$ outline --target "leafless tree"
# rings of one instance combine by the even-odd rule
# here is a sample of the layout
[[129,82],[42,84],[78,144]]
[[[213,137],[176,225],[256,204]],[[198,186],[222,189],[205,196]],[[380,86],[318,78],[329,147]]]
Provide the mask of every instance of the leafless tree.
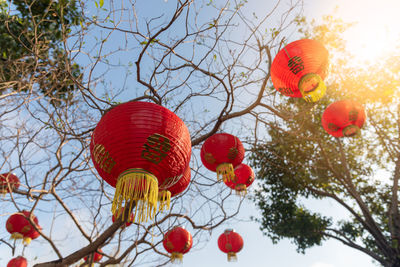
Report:
[[[46,44],[39,42],[40,31],[35,32],[29,41],[33,48],[29,68],[20,60],[21,71],[28,71],[23,81],[17,79],[0,83],[2,90],[0,112],[0,137],[1,165],[3,172],[15,172],[21,181],[21,187],[4,197],[0,205],[3,223],[14,211],[31,210],[38,218],[43,229],[37,229],[42,236],[30,244],[24,251],[34,250],[39,253],[38,259],[28,259],[39,267],[84,265],[82,259],[102,247],[104,256],[100,266],[136,266],[141,264],[164,265],[169,259],[161,244],[164,233],[174,225],[184,225],[193,234],[195,246],[208,240],[209,233],[237,215],[243,200],[232,194],[230,190],[216,181],[214,174],[206,171],[199,158],[199,149],[206,138],[220,131],[230,132],[238,136],[246,143],[250,134],[257,140],[256,128],[259,121],[253,110],[263,113],[271,121],[277,116],[285,118],[286,114],[275,107],[275,90],[270,90],[269,69],[273,56],[284,42],[283,33],[287,36],[294,33],[291,27],[302,10],[302,1],[275,1],[263,12],[253,13],[254,6],[246,1],[197,1],[189,0],[163,1],[79,1],[82,19],[77,27],[62,25],[63,35],[61,63],[52,78],[61,85],[72,82],[76,89],[70,91],[67,98],[52,92],[56,87],[44,94],[40,89],[47,77],[44,72],[32,76],[40,66],[40,48]],[[91,133],[104,112],[119,103],[131,100],[150,101],[164,106],[176,113],[187,125],[191,133],[193,154],[191,163],[192,179],[188,191],[173,200],[170,211],[157,214],[154,221],[121,229],[122,221],[111,222],[110,208],[114,189],[103,181],[94,168],[90,158],[89,146]],[[22,249],[22,244],[9,242],[4,230],[0,244],[14,254]],[[73,75],[74,63],[82,67],[82,75]],[[25,0],[28,6],[36,2]],[[8,12],[14,12],[11,5]]]

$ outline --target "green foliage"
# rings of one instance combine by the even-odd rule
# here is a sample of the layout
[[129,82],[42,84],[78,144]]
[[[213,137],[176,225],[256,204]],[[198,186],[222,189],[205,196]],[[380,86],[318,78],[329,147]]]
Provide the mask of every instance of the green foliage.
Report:
[[[259,221],[264,232],[267,235],[275,242],[276,242],[284,237],[292,239],[300,252],[304,252],[305,249],[314,245],[320,245],[324,237],[322,233],[324,229],[330,225],[330,220],[316,213],[312,213],[297,203],[297,198],[302,195],[308,195],[307,188],[307,184],[300,178],[306,174],[297,172],[295,168],[287,167],[283,159],[276,154],[263,147],[253,154],[252,160],[256,166],[259,166],[258,176],[263,178],[262,190],[256,191],[255,200],[262,213],[262,217]],[[279,149],[272,149],[279,153]],[[263,163],[268,160],[268,164]]]
[[40,92],[47,96],[54,98],[55,102],[61,99],[66,99],[76,88],[71,78],[80,80],[81,74],[80,67],[76,64],[70,63],[63,44],[71,31],[71,27],[78,25],[82,19],[79,13],[75,0],[63,0],[57,1],[45,0],[37,1],[13,0],[12,5],[13,12],[9,12],[5,2],[1,5],[0,18],[0,87],[1,93],[10,88],[19,91],[31,90],[32,85],[39,85]]

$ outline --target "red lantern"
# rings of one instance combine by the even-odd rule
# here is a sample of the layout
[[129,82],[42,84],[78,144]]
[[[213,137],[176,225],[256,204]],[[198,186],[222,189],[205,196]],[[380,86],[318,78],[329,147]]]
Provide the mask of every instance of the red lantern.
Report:
[[8,262],[7,267],[26,267],[28,266],[26,258],[22,257],[23,256],[19,256],[17,257],[12,259]]
[[227,182],[225,182],[226,185],[237,192],[237,194],[242,195],[246,195],[247,191],[247,189],[253,182],[255,178],[254,172],[253,171],[251,167],[243,163],[239,165],[234,169],[235,177],[235,179],[231,181]]
[[348,137],[356,135],[362,127],[366,119],[366,115],[362,105],[355,101],[351,100],[343,100],[332,103],[327,107],[322,116],[322,125],[326,132],[331,135],[335,137]]
[[282,50],[278,52],[271,65],[271,79],[274,86],[279,92],[287,96],[294,97],[302,97],[308,102],[315,102],[322,98],[326,91],[326,87],[323,81],[325,78],[327,72],[328,62],[328,52],[320,42],[308,39],[301,39],[293,42],[285,46]]
[[[31,213],[27,211],[23,211],[21,212],[12,214],[8,219],[6,223],[6,227],[7,231],[11,234],[11,239],[23,239],[23,243],[28,244],[34,239],[38,238],[40,235],[30,223],[26,217],[30,217]],[[38,223],[38,219],[32,214],[32,218],[37,228],[41,229]]]
[[[131,212],[129,218],[125,224],[125,226],[122,226],[122,228],[130,226],[134,221],[134,214],[132,213]],[[121,208],[119,213],[118,211],[117,213],[112,215],[112,220],[113,224],[115,222],[115,218],[117,218],[123,214],[124,210],[124,208]]]
[[159,210],[162,211],[166,208],[167,209],[171,208],[170,207],[170,198],[176,196],[181,193],[189,186],[191,178],[191,171],[190,166],[187,166],[187,167],[184,172],[181,179],[175,184],[169,187],[165,188],[164,188],[160,191],[159,192],[159,202],[160,200]]
[[164,237],[163,241],[163,245],[167,252],[171,253],[170,257],[172,262],[178,262],[178,263],[182,262],[183,256],[186,253],[191,249],[193,242],[191,234],[188,231],[181,227],[174,227],[174,228],[167,232]]
[[201,159],[204,166],[208,169],[212,171],[217,172],[217,176],[218,180],[230,181],[234,179],[234,168],[242,162],[244,157],[244,148],[241,142],[237,137],[230,134],[224,133],[217,133],[208,138],[204,143],[201,149]]
[[102,178],[116,189],[112,207],[113,214],[123,206],[127,207],[131,210],[134,202],[136,206],[134,215],[138,222],[147,221],[148,217],[153,218],[156,212],[158,196],[158,185],[173,185],[179,180],[184,170],[189,163],[191,154],[191,143],[189,131],[181,119],[172,112],[161,106],[151,103],[137,101],[124,103],[113,108],[103,116],[93,132],[90,147],[91,157],[95,167]]
[[241,236],[233,230],[231,229],[227,229],[220,236],[218,239],[218,246],[222,252],[227,253],[228,259],[228,261],[236,261],[237,259],[236,253],[238,253],[243,247],[243,240]]
[[10,189],[13,190],[18,189],[20,185],[20,182],[18,178],[15,174],[9,173],[2,173],[4,174],[0,174],[0,193],[5,194],[11,191],[10,190]]
[[[103,253],[101,249],[99,249],[97,253],[96,251],[93,256],[93,262],[98,262],[102,259],[103,255],[99,253]],[[84,257],[85,263],[88,259],[88,257]]]

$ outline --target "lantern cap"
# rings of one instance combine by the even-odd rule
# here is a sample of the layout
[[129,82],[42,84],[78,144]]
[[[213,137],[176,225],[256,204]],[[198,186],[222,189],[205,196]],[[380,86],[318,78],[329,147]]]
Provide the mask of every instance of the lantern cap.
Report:
[[315,102],[321,99],[324,95],[326,91],[326,86],[320,75],[319,75],[315,73],[310,73],[303,75],[300,79],[298,85],[298,87],[304,99],[308,102]]
[[224,230],[225,235],[226,234],[231,232],[235,232],[236,231],[232,228],[228,228]]

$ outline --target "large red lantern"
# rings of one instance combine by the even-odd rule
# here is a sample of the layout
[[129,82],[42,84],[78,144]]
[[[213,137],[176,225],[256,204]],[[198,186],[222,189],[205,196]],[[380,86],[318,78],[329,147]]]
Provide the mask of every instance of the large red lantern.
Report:
[[254,172],[253,171],[251,167],[243,163],[239,165],[234,169],[235,177],[232,181],[226,181],[225,184],[229,187],[237,192],[237,194],[242,195],[246,195],[247,191],[247,189],[253,182],[255,178]]
[[172,255],[170,257],[172,262],[182,262],[183,256],[186,253],[191,249],[193,242],[191,234],[188,231],[181,227],[175,227],[169,231],[164,235],[163,244],[164,248]]
[[237,259],[236,253],[238,253],[243,247],[243,240],[241,236],[233,230],[232,229],[228,229],[223,232],[218,239],[218,246],[221,251],[225,253],[227,253],[228,261],[236,261]]
[[356,135],[362,127],[366,119],[366,115],[363,106],[357,102],[352,100],[342,100],[330,104],[325,110],[322,116],[322,125],[326,132],[331,135],[335,137],[348,137]]
[[180,179],[184,170],[189,163],[191,154],[191,143],[189,131],[181,119],[169,110],[156,104],[136,101],[124,103],[113,108],[103,116],[93,132],[90,147],[91,157],[98,172],[104,180],[116,189],[112,206],[112,213],[119,211],[122,206],[129,207],[130,211],[135,204],[136,206],[134,214],[138,222],[146,221],[148,217],[153,218],[157,209],[158,191],[158,185],[173,185]]
[[294,97],[302,97],[308,102],[315,102],[322,98],[326,91],[326,87],[323,81],[325,78],[327,72],[328,62],[328,52],[324,46],[319,42],[311,39],[301,39],[288,44],[282,50],[278,52],[271,65],[271,79],[274,86],[279,92],[287,96]]
[[5,194],[10,192],[10,188],[12,191],[19,188],[20,184],[20,182],[18,178],[15,174],[9,173],[2,173],[4,174],[0,174],[0,193]]
[[22,257],[23,256],[19,256],[17,257],[12,259],[8,262],[7,267],[26,267],[28,266],[26,258]]
[[162,211],[166,208],[167,209],[171,208],[170,207],[170,199],[182,193],[189,186],[191,178],[191,170],[189,166],[185,169],[185,170],[181,179],[175,184],[169,187],[165,188],[164,188],[160,191],[159,192],[159,202],[160,200],[159,210]]
[[201,159],[204,166],[208,169],[217,173],[218,180],[230,181],[234,179],[234,168],[242,162],[244,157],[244,148],[241,142],[237,137],[230,134],[224,133],[217,133],[208,138],[204,143],[201,149]]
[[[31,213],[27,211],[23,211],[21,212],[12,214],[6,222],[6,227],[7,231],[11,234],[11,239],[23,239],[24,244],[29,244],[32,240],[37,238],[41,235],[34,228],[26,217],[31,216]],[[42,229],[41,228],[38,223],[38,219],[32,213],[32,219],[38,229]]]
[[[100,248],[97,253],[96,251],[93,255],[93,262],[98,262],[102,259],[103,255],[102,254],[101,255],[102,251]],[[88,259],[88,257],[84,257],[85,263]]]

